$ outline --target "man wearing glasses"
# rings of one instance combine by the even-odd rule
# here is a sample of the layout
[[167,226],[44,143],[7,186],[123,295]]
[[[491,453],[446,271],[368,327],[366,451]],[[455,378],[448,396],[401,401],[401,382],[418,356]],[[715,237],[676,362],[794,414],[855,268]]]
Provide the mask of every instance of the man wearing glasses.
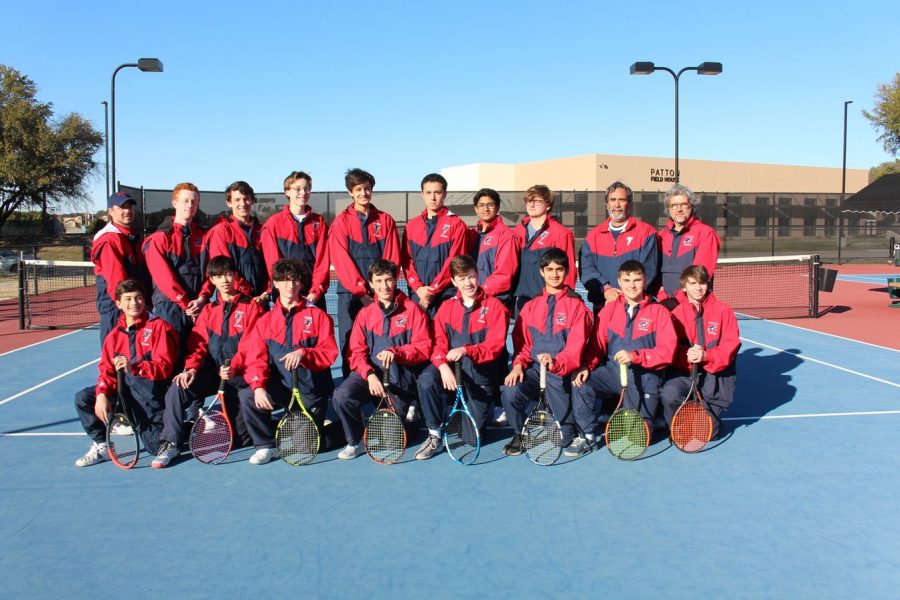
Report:
[[507,306],[513,282],[517,273],[519,262],[518,251],[513,233],[507,226],[499,214],[500,204],[500,196],[494,189],[484,188],[476,193],[473,199],[476,214],[479,220],[471,231],[470,254],[477,261],[478,284],[487,295],[495,297]]
[[312,177],[303,171],[294,171],[284,179],[284,192],[289,201],[282,211],[271,216],[264,224],[261,231],[261,243],[264,259],[271,279],[273,265],[282,258],[290,258],[302,262],[312,274],[312,283],[305,297],[308,301],[325,311],[325,293],[329,284],[329,263],[326,242],[326,224],[324,218],[311,210],[309,203],[312,187]]
[[666,193],[665,202],[670,219],[657,235],[662,257],[661,266],[661,285],[656,294],[658,300],[668,305],[667,300],[672,300],[672,308],[678,304],[674,300],[675,292],[681,289],[680,277],[685,268],[694,265],[701,265],[705,267],[711,284],[717,262],[720,243],[719,237],[713,228],[701,222],[694,213],[695,195],[687,186],[676,184]]
[[656,229],[631,215],[632,199],[632,189],[617,180],[606,189],[606,201],[608,218],[589,232],[579,252],[579,266],[582,282],[588,293],[588,300],[592,302],[595,316],[605,304],[615,301],[621,294],[618,282],[618,269],[626,260],[637,260],[645,267],[645,291],[650,290],[657,276],[659,263]]

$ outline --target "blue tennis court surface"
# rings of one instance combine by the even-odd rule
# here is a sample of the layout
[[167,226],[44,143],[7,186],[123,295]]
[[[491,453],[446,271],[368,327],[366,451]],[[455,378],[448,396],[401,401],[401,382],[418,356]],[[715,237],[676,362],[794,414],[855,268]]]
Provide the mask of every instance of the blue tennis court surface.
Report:
[[684,455],[662,440],[652,445],[644,459],[629,463],[615,460],[604,448],[581,459],[543,468],[523,457],[504,458],[499,450],[510,432],[497,429],[475,466],[461,467],[442,454],[422,463],[412,460],[410,450],[401,464],[382,467],[364,456],[348,462],[335,460],[336,449],[322,454],[313,465],[295,468],[281,462],[256,467],[246,463],[250,450],[237,451],[224,465],[206,466],[186,457],[165,470],[151,469],[146,455],[132,472],[117,470],[110,462],[80,470],[72,464],[89,446],[72,407],[75,390],[93,383],[96,373],[97,331],[83,331],[0,357],[0,420],[3,482],[0,560],[4,597],[360,598],[365,597],[455,598],[465,597],[752,598],[896,597],[900,582],[900,520],[896,517],[900,483],[900,378],[900,352],[765,322],[741,322],[744,343],[739,358],[738,392],[723,439],[699,455]]

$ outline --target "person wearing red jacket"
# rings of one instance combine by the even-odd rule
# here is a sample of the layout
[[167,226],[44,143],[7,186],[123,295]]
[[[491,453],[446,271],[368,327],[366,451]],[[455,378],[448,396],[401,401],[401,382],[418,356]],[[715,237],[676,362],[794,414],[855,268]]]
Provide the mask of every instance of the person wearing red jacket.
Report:
[[175,363],[177,342],[175,332],[165,321],[147,312],[143,285],[135,279],[125,279],[116,286],[115,295],[118,309],[123,313],[116,326],[104,340],[99,363],[99,375],[96,385],[81,390],[75,396],[75,407],[85,431],[92,440],[91,448],[74,463],[79,467],[94,465],[109,458],[105,435],[111,411],[110,396],[117,394],[117,371],[123,371],[126,388],[122,392],[139,429],[144,447],[151,453],[157,453],[163,422],[164,395]]
[[[692,265],[701,265],[705,267],[711,283],[715,272],[720,244],[720,240],[714,229],[700,221],[694,211],[695,201],[693,192],[686,186],[676,183],[666,194],[665,202],[670,218],[664,227],[659,230],[657,236],[662,258],[661,263],[661,281],[655,295],[660,302],[674,297],[677,291],[681,289],[680,278],[685,268]],[[673,299],[666,307],[674,308],[679,303]]]
[[[256,450],[249,460],[250,464],[264,464],[279,456],[274,440],[275,428],[271,413],[277,406],[288,407],[291,398],[292,372],[296,369],[298,376],[298,388],[305,406],[321,432],[323,430],[328,400],[335,388],[330,368],[338,356],[333,321],[329,315],[308,300],[311,275],[303,263],[294,259],[279,259],[272,268],[272,279],[279,296],[274,308],[258,320],[256,325],[240,348],[243,359],[243,376],[249,387],[239,390],[240,409]],[[232,372],[239,375],[241,371],[239,364]]]
[[160,448],[150,466],[163,469],[180,453],[179,447],[185,438],[184,415],[195,413],[206,397],[216,394],[221,377],[227,380],[224,391],[224,407],[237,434],[238,445],[248,445],[251,441],[243,417],[239,411],[238,390],[247,386],[243,379],[232,374],[242,370],[243,361],[239,349],[239,344],[253,328],[257,320],[264,312],[261,306],[236,289],[237,268],[229,256],[217,256],[208,263],[206,273],[217,292],[214,301],[204,306],[188,339],[188,351],[183,371],[175,376],[165,396],[165,408]]
[[115,297],[115,291],[121,281],[131,278],[145,283],[149,283],[139,236],[131,229],[135,214],[135,202],[131,196],[124,192],[117,192],[109,197],[107,202],[108,208],[109,222],[94,236],[91,251],[91,260],[94,264],[94,272],[96,280],[97,304],[101,346],[108,333],[115,328],[121,316]]
[[484,188],[475,193],[473,202],[479,221],[471,230],[470,255],[477,260],[478,283],[486,295],[495,297],[508,306],[513,284],[518,270],[519,261],[518,248],[515,236],[499,214],[501,200],[498,192],[489,188]]
[[364,307],[357,315],[350,337],[350,366],[352,371],[334,394],[333,405],[342,424],[347,444],[338,455],[338,459],[349,460],[365,453],[363,441],[364,423],[361,409],[364,404],[375,403],[386,395],[382,382],[384,370],[388,370],[389,387],[399,415],[405,414],[415,394],[416,380],[421,374],[431,354],[432,342],[428,317],[418,305],[397,289],[398,265],[385,259],[378,259],[368,267],[368,282],[375,295],[375,301]]
[[[236,181],[226,188],[226,205],[232,213],[223,217],[207,232],[205,242],[206,262],[218,256],[226,256],[231,258],[237,268],[236,273],[235,290],[252,298],[262,304],[267,304],[269,297],[269,276],[264,260],[261,243],[261,226],[257,218],[252,213],[252,208],[256,201],[254,189],[245,181]],[[202,294],[210,298],[214,289],[212,284],[208,279],[204,284]]]
[[497,299],[487,295],[478,284],[478,273],[476,263],[470,256],[462,255],[450,260],[450,270],[453,284],[457,290],[457,295],[445,302],[438,309],[433,328],[434,342],[431,361],[417,381],[418,392],[429,436],[415,454],[415,458],[421,460],[430,458],[442,450],[442,427],[447,409],[457,389],[457,383],[451,363],[461,362],[461,373],[471,413],[479,430],[487,423],[489,414],[499,396],[499,389],[505,375],[509,356],[506,347],[506,338],[509,321],[508,309]]
[[345,175],[345,184],[353,203],[336,216],[329,229],[328,242],[328,254],[338,280],[337,293],[338,300],[337,317],[343,374],[346,379],[350,371],[348,353],[349,336],[356,316],[364,304],[371,302],[371,292],[366,277],[369,266],[380,257],[398,264],[400,260],[400,244],[395,221],[388,213],[379,210],[371,202],[375,179],[371,174],[361,169],[349,169]]
[[573,381],[576,391],[573,401],[575,420],[581,434],[572,448],[565,451],[567,456],[579,456],[592,450],[596,443],[594,432],[599,416],[598,406],[604,401],[618,397],[621,391],[619,364],[628,365],[628,387],[622,407],[638,411],[647,420],[652,421],[658,409],[661,384],[665,369],[672,361],[676,343],[676,336],[670,312],[645,293],[645,268],[637,260],[627,260],[618,267],[617,283],[622,295],[603,306],[597,317],[584,357],[584,365],[576,374]]
[[617,284],[619,267],[626,261],[635,260],[641,263],[645,270],[644,283],[650,291],[657,277],[659,259],[656,232],[655,228],[631,215],[633,192],[626,184],[616,181],[607,188],[606,199],[608,218],[590,231],[579,251],[579,268],[582,282],[588,293],[588,300],[592,303],[595,316],[605,304],[615,301],[622,293]]
[[537,396],[540,379],[540,364],[547,365],[547,398],[551,411],[561,425],[563,445],[568,446],[575,439],[570,397],[571,387],[570,377],[581,365],[582,352],[591,326],[591,316],[580,296],[566,284],[570,272],[569,259],[563,250],[551,247],[540,258],[540,273],[545,282],[544,292],[524,305],[516,319],[513,334],[514,353],[512,367],[501,388],[501,402],[515,434],[502,450],[507,456],[517,456],[524,452],[524,444],[521,432],[524,426],[526,406]]
[[409,220],[405,226],[401,247],[401,260],[411,298],[432,317],[442,302],[454,295],[450,284],[449,263],[453,257],[468,253],[468,230],[464,222],[444,205],[447,194],[447,180],[439,174],[431,173],[422,178],[421,189],[425,209],[421,214]]
[[265,262],[269,269],[269,275],[271,280],[273,266],[280,258],[291,258],[301,261],[311,273],[311,286],[306,294],[306,299],[325,311],[325,294],[329,284],[329,262],[326,243],[327,227],[324,218],[311,210],[309,205],[312,189],[312,177],[303,171],[294,171],[284,179],[284,192],[289,201],[282,211],[269,217],[263,225],[261,233],[261,244]]
[[671,420],[690,388],[690,370],[692,363],[700,366],[699,383],[701,395],[715,418],[713,435],[718,435],[721,427],[721,414],[733,403],[736,375],[736,356],[741,345],[739,328],[734,311],[726,304],[718,300],[709,289],[710,277],[704,265],[692,265],[684,270],[681,276],[682,289],[675,294],[679,303],[672,313],[678,340],[674,358],[662,391],[662,400],[666,422],[671,425]]
[[516,313],[532,298],[542,295],[545,283],[540,271],[541,257],[549,248],[557,248],[564,252],[567,257],[569,267],[564,284],[574,291],[576,283],[574,246],[574,235],[572,231],[560,223],[550,214],[554,204],[553,194],[546,185],[535,185],[526,190],[524,200],[526,215],[513,230],[519,252],[519,271],[513,294],[516,298]]
[[153,312],[162,318],[174,328],[179,337],[179,351],[176,369],[180,369],[187,349],[187,340],[195,320],[208,298],[200,294],[204,279],[202,265],[202,257],[204,246],[204,232],[195,221],[200,201],[200,192],[194,184],[185,182],[177,185],[173,191],[172,202],[174,209],[173,217],[164,221],[157,230],[144,241],[143,250],[148,269],[152,276],[153,293],[152,298]]

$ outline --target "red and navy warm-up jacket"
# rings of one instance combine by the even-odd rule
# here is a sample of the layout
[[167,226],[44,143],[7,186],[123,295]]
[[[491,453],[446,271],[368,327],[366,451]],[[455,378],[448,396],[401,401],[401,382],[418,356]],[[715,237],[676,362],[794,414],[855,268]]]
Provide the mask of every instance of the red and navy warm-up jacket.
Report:
[[464,222],[446,207],[442,207],[432,219],[427,219],[427,210],[410,220],[405,227],[401,248],[401,260],[409,290],[412,295],[418,287],[427,286],[439,297],[451,284],[449,269],[449,261],[456,256],[466,254],[468,250],[468,231]]
[[221,367],[225,360],[231,360],[232,369],[236,372],[242,371],[243,365],[242,355],[238,352],[240,342],[253,328],[259,317],[266,313],[258,304],[245,295],[239,294],[232,301],[224,302],[219,298],[203,307],[188,338],[185,370],[193,368],[199,370],[208,359],[216,368]]
[[244,363],[243,377],[252,389],[265,388],[272,377],[280,377],[282,385],[288,389],[292,388],[292,376],[279,359],[298,348],[303,348],[304,352],[298,371],[298,388],[301,393],[319,396],[330,394],[335,389],[330,368],[338,356],[333,321],[328,314],[302,298],[300,303],[290,309],[285,309],[279,300],[273,309],[261,316],[245,341],[241,343],[240,348]]
[[383,258],[400,265],[400,243],[394,219],[387,213],[381,211],[370,204],[366,214],[360,213],[352,204],[337,215],[330,227],[328,237],[328,254],[338,280],[338,293],[350,293],[356,296],[366,295],[368,291],[368,268],[376,259]]
[[[204,264],[208,264],[210,259],[220,256],[228,256],[233,260],[237,269],[235,285],[237,290],[254,298],[269,289],[269,278],[262,251],[261,240],[261,226],[255,216],[247,226],[243,224],[232,216],[224,216],[206,234],[205,248],[206,254]],[[210,297],[215,289],[212,283],[208,281],[203,285],[203,294]]]
[[111,330],[103,342],[99,365],[99,376],[95,389],[97,394],[103,393],[108,396],[118,392],[117,378],[113,360],[117,355],[125,356],[130,364],[130,371],[126,373],[127,384],[133,394],[147,398],[157,395],[161,400],[171,379],[177,352],[177,335],[174,329],[162,319],[145,311],[129,328],[126,324],[126,317],[122,314],[115,328]]
[[692,265],[704,265],[712,279],[714,274],[721,240],[713,228],[701,222],[696,215],[692,215],[680,231],[674,231],[674,222],[670,219],[657,235],[661,256],[661,288],[657,293],[658,301],[672,296],[681,288],[680,276],[684,269]]
[[479,284],[487,295],[497,297],[504,301],[510,295],[519,265],[519,253],[516,239],[511,230],[503,221],[502,217],[498,216],[486,225],[481,221],[470,230],[470,255],[476,259]]
[[391,367],[390,383],[400,389],[416,390],[415,374],[405,367],[417,366],[429,360],[432,348],[429,318],[419,306],[398,290],[392,306],[386,309],[377,300],[362,308],[355,319],[349,340],[350,368],[365,380],[372,371],[381,376],[382,366],[376,357],[382,350],[389,350],[395,354],[395,360]]
[[598,314],[585,357],[588,368],[593,369],[604,360],[612,360],[613,356],[621,350],[628,350],[632,356],[632,363],[649,370],[657,370],[665,368],[672,362],[677,340],[671,314],[666,308],[646,296],[639,304],[631,318],[626,311],[627,302],[624,296],[620,296],[614,302],[606,304]]
[[317,299],[323,297],[329,285],[329,263],[326,240],[327,228],[324,218],[307,207],[305,219],[300,224],[290,210],[290,205],[286,204],[282,211],[271,216],[262,227],[261,238],[261,245],[270,281],[273,266],[280,258],[292,258],[302,262],[309,268],[312,278],[310,293],[315,294]]
[[508,354],[506,347],[506,340],[509,321],[509,313],[505,306],[496,298],[485,294],[484,290],[479,288],[474,303],[471,307],[465,307],[460,293],[444,303],[438,308],[434,322],[434,346],[431,357],[432,364],[437,367],[447,363],[446,354],[452,348],[465,347],[467,360],[462,360],[463,368],[470,378],[479,386],[499,386],[507,372]]
[[189,302],[195,299],[199,294],[205,279],[203,272],[202,256],[204,247],[204,231],[195,223],[183,226],[167,218],[158,229],[145,240],[143,250],[147,266],[152,278],[154,306],[167,302],[175,304],[186,310]]
[[659,260],[657,245],[656,230],[648,224],[630,215],[623,231],[615,238],[609,228],[610,217],[589,232],[579,252],[579,268],[582,282],[588,292],[588,300],[597,306],[604,303],[603,290],[610,288],[618,288],[618,269],[626,260],[637,260],[642,263],[646,271],[645,282],[645,289],[649,290],[657,277]]
[[551,248],[556,248],[565,252],[569,261],[569,268],[564,283],[574,290],[576,282],[576,266],[574,250],[574,235],[572,231],[560,223],[553,216],[548,216],[542,227],[529,242],[527,235],[527,227],[531,217],[525,216],[522,220],[513,230],[519,252],[519,269],[518,278],[514,293],[516,297],[534,298],[542,294],[545,284],[540,274],[540,259],[544,252]]
[[97,304],[98,312],[105,313],[117,308],[115,302],[115,289],[121,281],[130,278],[137,279],[146,285],[146,268],[139,237],[128,228],[122,227],[110,222],[94,235],[91,253],[91,259],[94,264],[94,272],[96,280]]
[[[569,288],[551,296],[544,288],[542,293],[525,304],[516,320],[512,336],[514,349],[513,366],[519,364],[523,369],[536,362],[538,354],[547,353],[554,357],[554,363],[549,372],[564,377],[576,370],[581,364],[582,353],[590,331],[591,323],[591,316],[580,295]],[[554,305],[552,312],[548,310],[552,297]]]
[[696,344],[703,346],[707,357],[700,364],[707,373],[719,373],[733,366],[741,344],[738,323],[734,312],[726,303],[719,301],[711,291],[701,303],[702,311],[696,311],[683,292],[679,290],[676,294],[679,304],[672,312],[678,341],[672,366],[677,369],[686,372],[690,371],[690,365],[687,361],[687,349]]

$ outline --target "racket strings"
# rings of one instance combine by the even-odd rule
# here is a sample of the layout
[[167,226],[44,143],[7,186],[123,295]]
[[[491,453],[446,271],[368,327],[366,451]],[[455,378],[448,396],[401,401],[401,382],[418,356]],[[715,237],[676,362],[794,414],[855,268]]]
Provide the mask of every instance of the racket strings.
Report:
[[134,465],[137,461],[139,450],[139,441],[137,432],[124,414],[115,414],[110,421],[107,428],[107,442],[109,455],[116,464],[127,468]]
[[712,418],[700,403],[695,400],[690,400],[680,407],[673,418],[671,428],[671,438],[674,445],[679,449],[686,452],[697,452],[705,447],[712,437],[713,429]]
[[451,457],[458,462],[469,464],[476,459],[480,445],[480,440],[476,425],[472,417],[463,411],[453,411],[445,428],[445,444]]
[[379,409],[371,416],[364,434],[364,440],[367,453],[377,462],[390,464],[399,461],[405,450],[406,433],[402,423],[396,412],[386,409]]
[[639,413],[633,410],[626,409],[617,411],[610,419],[606,433],[608,450],[616,457],[627,460],[638,458],[644,451],[649,444],[649,434],[647,425]]
[[224,460],[230,453],[233,439],[230,427],[226,417],[220,412],[211,411],[202,415],[191,431],[190,446],[191,452],[199,461],[209,464],[217,464]]
[[562,434],[559,426],[552,414],[543,410],[533,412],[526,421],[523,431],[523,445],[530,460],[541,465],[551,465],[558,459],[562,450]]
[[290,412],[283,419],[278,429],[276,440],[277,449],[283,460],[293,465],[307,464],[315,458],[319,449],[319,435],[316,425],[309,416],[301,412]]

